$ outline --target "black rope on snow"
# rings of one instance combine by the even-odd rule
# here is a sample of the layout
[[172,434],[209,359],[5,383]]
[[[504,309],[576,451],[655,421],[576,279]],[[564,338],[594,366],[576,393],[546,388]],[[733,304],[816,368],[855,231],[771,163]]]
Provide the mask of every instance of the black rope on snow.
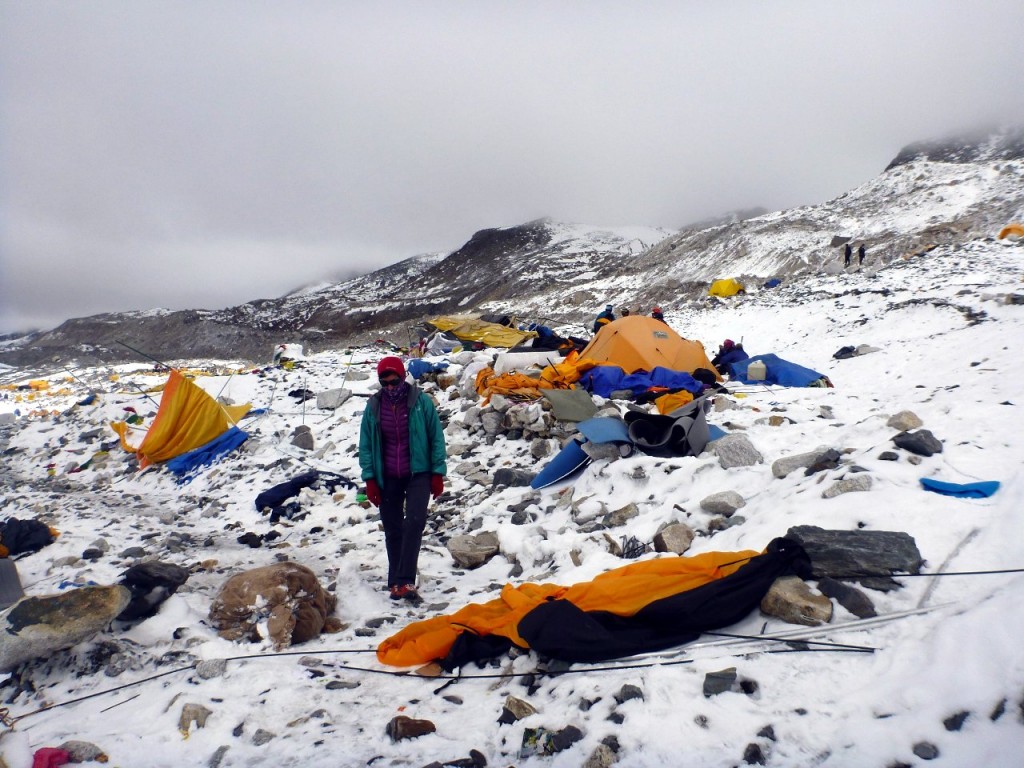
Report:
[[[677,666],[691,664],[697,660],[692,658],[672,661],[652,662],[637,664],[596,667],[592,666],[576,669],[569,669],[552,672],[540,668],[522,672],[507,672],[491,674],[464,675],[460,673],[427,677],[415,675],[408,671],[398,671],[342,665],[339,669],[404,678],[431,680],[442,679],[448,681],[438,688],[435,693],[461,680],[498,679],[529,675],[553,677],[574,674]],[[170,675],[194,669],[198,662],[163,672],[132,682],[65,701],[51,704],[12,718],[5,712],[4,724],[11,728],[20,721],[37,714],[78,703],[139,685]],[[843,653],[871,653],[872,649],[838,646],[829,648],[792,648],[750,652],[730,655],[745,657],[761,654],[786,653],[838,652]],[[369,651],[359,650],[320,651],[316,652],[286,652],[225,658],[225,662],[299,655],[312,655],[316,653],[364,653]],[[794,643],[801,641],[789,640]]]

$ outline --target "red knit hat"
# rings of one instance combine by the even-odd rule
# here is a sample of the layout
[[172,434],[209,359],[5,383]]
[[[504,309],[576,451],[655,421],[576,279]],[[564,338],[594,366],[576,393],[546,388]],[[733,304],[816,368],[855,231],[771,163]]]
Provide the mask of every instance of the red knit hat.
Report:
[[403,364],[400,358],[396,356],[388,356],[380,360],[377,367],[377,372],[378,378],[382,377],[386,372],[393,372],[403,379],[405,378],[406,372]]

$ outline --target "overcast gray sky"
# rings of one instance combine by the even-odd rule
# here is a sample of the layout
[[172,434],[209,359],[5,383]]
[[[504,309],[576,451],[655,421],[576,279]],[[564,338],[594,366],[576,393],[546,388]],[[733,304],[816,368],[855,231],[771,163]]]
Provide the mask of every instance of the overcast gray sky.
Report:
[[836,2],[605,2],[601,0],[544,2],[225,2],[0,0],[0,331],[54,325],[69,317],[126,309],[224,306],[276,295],[332,273],[375,268],[418,253],[456,249],[480,228],[514,225],[540,216],[601,226],[640,225],[674,226],[742,207],[782,208],[822,202],[877,175],[903,145],[992,122],[1024,122],[1024,3],[1019,0]]

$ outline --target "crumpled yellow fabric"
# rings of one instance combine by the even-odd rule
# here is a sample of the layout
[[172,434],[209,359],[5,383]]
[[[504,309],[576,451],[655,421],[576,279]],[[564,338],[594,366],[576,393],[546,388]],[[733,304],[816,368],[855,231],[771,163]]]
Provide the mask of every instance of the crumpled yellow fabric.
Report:
[[653,400],[660,414],[667,414],[691,402],[694,398],[693,394],[685,390],[680,391],[667,394]]
[[760,552],[747,550],[736,552],[710,552],[688,557],[669,557],[638,562],[600,574],[591,581],[570,585],[525,583],[517,587],[510,584],[504,585],[499,598],[485,603],[472,603],[453,613],[413,623],[382,642],[376,651],[379,662],[395,666],[419,665],[445,658],[460,633],[467,631],[482,635],[492,634],[508,638],[519,647],[530,647],[517,631],[520,620],[536,606],[549,599],[566,599],[584,611],[607,611],[620,616],[631,616],[650,603],[700,586],[732,574]]
[[233,426],[252,408],[251,404],[231,406],[222,405],[197,385],[183,376],[181,372],[173,369],[165,386],[158,411],[151,426],[139,447],[133,447],[127,443],[128,424],[124,421],[111,423],[112,429],[119,434],[123,448],[138,455],[141,468],[165,461],[206,444]]

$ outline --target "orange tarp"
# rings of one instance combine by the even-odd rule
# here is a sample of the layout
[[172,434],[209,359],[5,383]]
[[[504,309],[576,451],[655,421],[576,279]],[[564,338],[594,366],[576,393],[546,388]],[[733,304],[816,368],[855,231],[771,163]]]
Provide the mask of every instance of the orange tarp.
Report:
[[536,606],[549,599],[565,599],[584,611],[605,611],[621,616],[631,616],[652,602],[695,588],[733,573],[760,553],[753,551],[711,552],[689,557],[667,557],[634,563],[599,575],[593,580],[566,587],[553,584],[526,583],[517,587],[506,583],[499,598],[482,604],[473,603],[452,614],[415,622],[382,642],[377,651],[378,661],[395,666],[413,666],[444,658],[461,632],[468,631],[481,635],[492,634],[507,638],[520,647],[529,647],[516,631],[520,620]]
[[251,404],[232,406],[222,405],[197,385],[187,379],[178,370],[172,370],[164,389],[159,408],[153,422],[141,444],[137,447],[130,446],[127,441],[128,424],[124,422],[112,422],[111,427],[120,435],[122,448],[138,455],[141,468],[165,461],[206,444],[230,428],[252,408]]
[[497,375],[492,368],[486,368],[477,373],[476,390],[485,400],[496,394],[534,399],[541,397],[540,389],[571,389],[580,378],[582,372],[594,366],[594,361],[581,359],[579,353],[572,351],[560,363],[544,367],[538,379],[524,374],[510,372]]
[[650,317],[638,315],[631,315],[619,319],[603,327],[580,354],[580,358],[590,361],[594,364],[610,364],[619,366],[629,374],[639,370],[650,371],[659,366],[675,371],[691,373],[698,368],[705,368],[716,372],[700,342],[684,339],[665,323]]
[[1011,224],[1004,227],[1000,232],[998,236],[999,239],[1003,239],[1010,236],[1024,238],[1024,225],[1020,224]]

